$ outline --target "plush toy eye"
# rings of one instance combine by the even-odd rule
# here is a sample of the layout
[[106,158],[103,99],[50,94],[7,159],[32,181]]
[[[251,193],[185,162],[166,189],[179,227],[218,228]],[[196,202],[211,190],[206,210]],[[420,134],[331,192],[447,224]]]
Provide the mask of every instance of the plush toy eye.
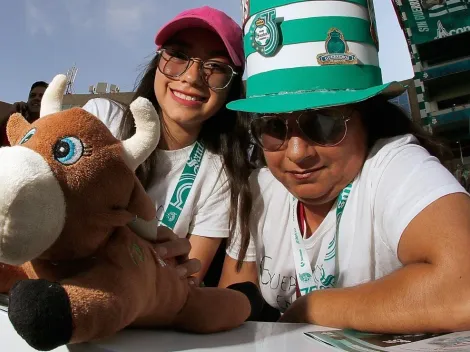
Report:
[[59,162],[65,165],[71,165],[75,163],[82,157],[84,149],[82,142],[78,138],[74,137],[64,137],[58,141],[55,145],[53,150],[54,158]]
[[19,144],[23,144],[27,142],[36,132],[36,128],[32,128],[34,129],[29,130],[24,137],[20,140]]

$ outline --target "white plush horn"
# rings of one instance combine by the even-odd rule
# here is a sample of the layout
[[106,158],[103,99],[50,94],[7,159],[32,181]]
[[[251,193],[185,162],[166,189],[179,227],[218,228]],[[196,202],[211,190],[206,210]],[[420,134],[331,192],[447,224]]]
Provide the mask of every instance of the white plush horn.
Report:
[[152,103],[144,97],[139,97],[130,104],[130,109],[134,117],[136,127],[136,131],[134,135],[128,139],[122,142],[124,150],[124,157],[127,164],[134,172],[140,164],[143,163],[157,146],[160,138],[160,124],[159,117]]
[[62,111],[62,103],[64,92],[65,94],[67,80],[66,75],[60,74],[54,77],[52,81],[49,85],[45,92],[41,101],[40,118],[50,114]]

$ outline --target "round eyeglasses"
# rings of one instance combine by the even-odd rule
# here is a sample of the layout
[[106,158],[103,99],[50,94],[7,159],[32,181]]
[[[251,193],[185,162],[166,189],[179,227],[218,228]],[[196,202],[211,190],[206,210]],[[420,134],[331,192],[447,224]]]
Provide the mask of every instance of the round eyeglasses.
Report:
[[161,73],[170,78],[177,78],[184,74],[193,62],[199,63],[199,73],[204,83],[210,88],[214,90],[221,90],[228,87],[234,76],[239,74],[230,65],[216,60],[206,60],[206,61],[196,58],[192,58],[181,52],[167,48],[162,48],[157,51],[158,59],[158,69]]

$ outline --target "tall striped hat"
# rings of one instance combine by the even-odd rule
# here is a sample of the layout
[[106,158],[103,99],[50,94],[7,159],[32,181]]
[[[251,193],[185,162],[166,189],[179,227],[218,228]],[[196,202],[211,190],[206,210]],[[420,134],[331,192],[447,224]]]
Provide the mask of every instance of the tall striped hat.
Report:
[[247,79],[247,98],[228,103],[228,109],[258,113],[280,113],[348,104],[359,102],[382,93],[391,97],[401,94],[406,89],[397,82],[383,84],[378,55],[378,39],[372,0],[242,0],[244,19],[244,43]]

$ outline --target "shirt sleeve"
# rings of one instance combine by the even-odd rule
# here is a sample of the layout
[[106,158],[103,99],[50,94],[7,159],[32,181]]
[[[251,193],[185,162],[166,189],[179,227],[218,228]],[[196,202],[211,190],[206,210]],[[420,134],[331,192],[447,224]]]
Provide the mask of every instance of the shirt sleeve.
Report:
[[401,235],[412,220],[426,207],[443,196],[454,193],[467,193],[450,172],[440,163],[438,159],[431,156],[422,146],[410,144],[401,148],[392,156],[385,158],[380,167],[384,169],[378,180],[378,185],[375,194],[374,210],[376,225],[383,240],[396,255]]
[[109,129],[114,136],[117,137],[119,132],[119,128],[124,114],[124,110],[123,106],[118,103],[108,99],[100,98],[95,98],[88,101],[82,108],[92,114],[99,118]]
[[[241,250],[241,234],[239,228],[239,222],[237,222],[237,226],[232,240],[226,250],[226,254],[232,258],[238,261],[238,257]],[[252,235],[250,237],[249,245],[244,259],[245,262],[252,262],[256,261],[256,250]]]
[[218,176],[211,193],[205,201],[198,205],[193,216],[189,229],[189,233],[205,237],[212,237],[227,238],[229,235],[230,199],[230,189],[228,180],[223,170],[216,171],[214,167],[214,172],[218,172]]

